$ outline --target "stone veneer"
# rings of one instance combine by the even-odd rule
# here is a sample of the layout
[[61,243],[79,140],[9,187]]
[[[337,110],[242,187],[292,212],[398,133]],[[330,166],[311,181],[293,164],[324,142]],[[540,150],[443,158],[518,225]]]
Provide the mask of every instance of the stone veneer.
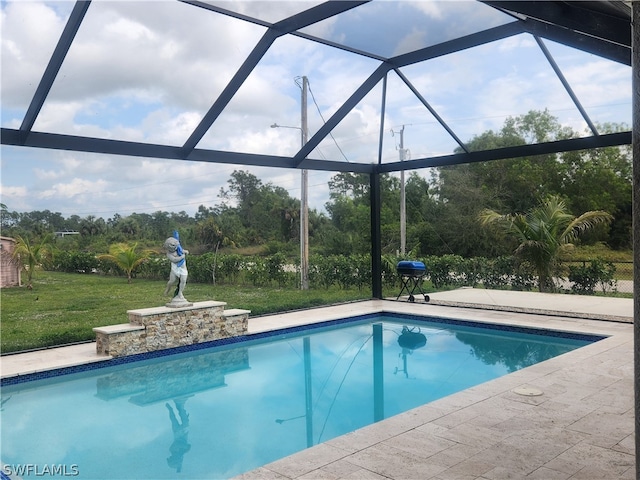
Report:
[[127,311],[130,323],[93,328],[96,335],[96,349],[98,354],[118,357],[207,342],[246,334],[247,330],[249,311],[236,309],[225,310],[225,302],[208,301],[197,302],[189,306],[169,308],[165,306]]

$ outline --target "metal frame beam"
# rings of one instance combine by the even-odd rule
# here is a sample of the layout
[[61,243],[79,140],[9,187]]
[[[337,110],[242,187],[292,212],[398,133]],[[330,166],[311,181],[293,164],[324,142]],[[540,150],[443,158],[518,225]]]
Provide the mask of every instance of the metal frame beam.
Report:
[[388,74],[385,74],[383,78],[382,90],[381,107],[380,122],[380,126],[378,140],[378,156],[377,161],[378,165],[382,165],[383,151],[383,145],[385,124],[386,112],[387,82],[388,84]]
[[[602,9],[596,12],[593,8],[585,8],[580,2],[558,1],[495,1],[491,0],[482,2],[500,9],[518,13],[547,23],[559,25],[565,28],[613,43],[630,46],[631,38],[631,23],[621,15],[619,10],[609,9],[608,14]],[[606,16],[606,23],[602,20]]]
[[381,239],[381,193],[379,173],[373,171],[370,175],[370,213],[371,241],[372,298],[382,299],[382,262]]
[[[181,147],[154,144],[60,134],[37,132],[26,133],[16,129],[0,128],[1,143],[5,145],[104,154],[173,160],[272,167],[293,169],[297,167],[295,161],[290,157],[232,152],[216,150],[194,149],[189,155],[184,156]],[[308,159],[306,165],[310,170],[364,173],[370,173],[373,169],[372,165],[323,160]]]
[[398,162],[389,163],[379,166],[378,170],[382,173],[443,166],[467,163],[524,157],[604,147],[627,145],[631,144],[632,135],[630,131],[588,137],[525,145],[488,150],[463,153]]
[[[568,2],[527,2],[493,1],[482,1],[482,2],[519,19],[527,32],[601,57],[627,65],[631,66],[631,49],[628,36],[625,41],[624,35],[616,37],[623,42],[615,42],[600,35],[589,35],[578,21],[577,28],[569,28],[567,24],[576,25],[575,21],[557,22],[558,18],[554,20],[548,13],[542,16],[538,10],[542,3],[564,3]],[[617,17],[614,21],[617,25],[622,25],[624,30],[630,28],[629,22]],[[524,4],[535,3],[532,9]],[[598,22],[604,24],[603,17],[599,17]],[[565,14],[570,17],[571,11]],[[611,31],[611,25],[606,29]],[[607,22],[611,19],[607,17]]]
[[458,144],[465,152],[469,152],[467,147],[459,138],[455,133],[449,126],[439,115],[408,79],[406,77],[399,69],[394,70],[407,86],[414,94],[418,99],[429,111],[440,124]]
[[[301,164],[293,158],[271,155],[264,155],[201,149],[194,149],[187,157],[183,156],[181,147],[172,146],[49,133],[31,132],[27,137],[24,132],[15,129],[1,128],[0,135],[3,145],[8,145],[105,154],[176,160],[260,166],[280,168],[301,168]],[[395,162],[378,165],[313,159],[305,159],[304,168],[311,170],[362,173],[369,173],[376,171],[383,173],[493,160],[523,157],[603,147],[629,145],[632,140],[632,133],[628,131],[603,135],[512,147]]]
[[566,78],[548,49],[541,38],[537,36],[534,36],[536,42],[554,71],[561,82],[585,121],[594,135],[600,135],[596,127],[591,120]]
[[241,66],[209,110],[204,116],[184,144],[182,148],[182,155],[185,157],[193,150],[225,108],[266,53],[275,40],[281,35],[274,30],[268,30],[263,36],[253,50],[247,57]]
[[529,18],[522,21],[526,31],[532,35],[541,37],[609,60],[629,66],[631,65],[631,48],[629,47],[604,41],[603,40],[550,24],[545,23],[534,19]]
[[48,64],[36,90],[20,127],[20,130],[26,132],[30,131],[34,124],[48,95],[60,69],[77,33],[92,0],[79,0],[75,4]]
[[633,165],[632,182],[633,186],[632,203],[632,231],[634,259],[633,278],[634,292],[633,296],[634,316],[633,336],[634,340],[634,406],[636,478],[640,478],[640,435],[640,254],[640,124],[640,97],[637,93],[640,88],[640,2],[632,2],[632,9],[633,28],[632,37],[633,52],[632,79],[632,90],[636,93],[633,98],[632,112],[633,124],[633,141],[632,145]]

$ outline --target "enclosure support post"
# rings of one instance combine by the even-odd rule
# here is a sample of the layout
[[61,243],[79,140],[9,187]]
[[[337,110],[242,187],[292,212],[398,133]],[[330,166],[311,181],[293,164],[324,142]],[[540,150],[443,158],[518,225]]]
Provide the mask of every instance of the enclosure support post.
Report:
[[379,173],[375,171],[370,174],[370,213],[371,235],[371,254],[372,288],[372,298],[382,299],[382,275],[381,252],[381,219],[380,217],[381,203],[380,182]]
[[636,478],[640,478],[640,427],[640,263],[639,259],[640,251],[640,97],[638,93],[640,89],[640,2],[631,2],[632,14],[632,93],[632,107],[633,111],[632,132],[633,180],[633,201],[632,206],[633,220],[634,294],[634,371],[635,409],[635,442],[636,464]]

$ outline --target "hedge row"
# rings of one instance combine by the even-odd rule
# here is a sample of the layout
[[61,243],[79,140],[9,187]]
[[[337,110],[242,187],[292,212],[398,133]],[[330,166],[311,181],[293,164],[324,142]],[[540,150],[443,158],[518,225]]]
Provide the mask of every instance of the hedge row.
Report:
[[[299,261],[291,262],[284,254],[278,253],[265,257],[207,253],[202,255],[189,255],[188,260],[189,282],[283,287],[295,287],[299,285]],[[480,257],[466,258],[456,255],[423,257],[428,278],[435,289],[466,286],[482,286],[493,289],[531,290],[536,287],[536,276],[530,265],[518,262],[513,255],[489,259]],[[334,286],[363,289],[371,286],[371,263],[369,255],[331,256],[312,255],[309,260],[309,281],[312,286],[328,288]],[[610,262],[595,259],[588,265],[569,267],[569,279],[572,283],[571,290],[577,293],[592,293],[599,284],[603,290],[615,290],[615,266]],[[125,275],[114,264],[99,260],[92,254],[80,252],[60,252],[48,268],[56,271],[90,273],[95,272],[112,275]],[[170,269],[168,258],[158,255],[147,260],[135,272],[136,278],[167,279]],[[385,257],[382,266],[383,285],[388,287],[399,286],[399,281],[395,267],[400,259],[395,257]]]

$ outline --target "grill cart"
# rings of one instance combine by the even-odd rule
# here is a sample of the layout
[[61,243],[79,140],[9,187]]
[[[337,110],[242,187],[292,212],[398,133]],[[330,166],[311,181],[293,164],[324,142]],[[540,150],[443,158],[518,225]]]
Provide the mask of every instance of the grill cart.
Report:
[[422,283],[426,274],[426,268],[423,262],[415,261],[400,261],[397,265],[396,269],[401,282],[401,290],[396,300],[405,292],[410,296],[408,298],[410,302],[415,302],[414,292],[417,291],[424,296],[425,303],[430,301],[429,297],[422,289]]

